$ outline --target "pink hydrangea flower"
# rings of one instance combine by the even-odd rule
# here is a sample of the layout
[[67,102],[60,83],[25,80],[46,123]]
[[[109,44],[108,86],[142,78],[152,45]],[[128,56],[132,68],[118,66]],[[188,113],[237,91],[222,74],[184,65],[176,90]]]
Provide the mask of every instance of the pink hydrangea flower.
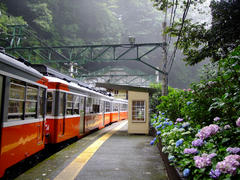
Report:
[[239,128],[240,126],[240,117],[239,117],[236,122],[236,124]]
[[205,139],[211,136],[212,135],[216,134],[219,130],[220,128],[218,125],[212,124],[208,126],[206,126],[199,131],[201,132],[199,132],[195,135],[201,139]]
[[221,119],[219,117],[215,117],[214,120],[215,121],[219,121]]

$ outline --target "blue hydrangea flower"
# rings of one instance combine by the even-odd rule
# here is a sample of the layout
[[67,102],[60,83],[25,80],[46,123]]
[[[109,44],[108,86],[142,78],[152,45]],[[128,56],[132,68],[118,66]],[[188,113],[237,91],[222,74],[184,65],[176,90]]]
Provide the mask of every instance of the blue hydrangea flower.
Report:
[[191,125],[190,124],[189,122],[186,122],[182,124],[182,127],[185,128]]
[[162,124],[159,124],[159,125],[155,127],[158,129],[162,127]]
[[157,135],[160,135],[161,133],[161,131],[157,131]]
[[183,175],[184,177],[188,177],[190,173],[190,169],[186,168],[185,170],[184,168]]
[[189,101],[187,103],[188,106],[193,103]]
[[176,147],[178,147],[183,143],[183,139],[179,139],[176,143]]
[[154,141],[155,142],[153,139],[150,143],[150,145],[154,145]]
[[163,116],[165,113],[162,113]]
[[169,156],[168,159],[170,162],[174,160],[176,158],[173,156]]
[[170,120],[169,125],[173,125],[173,122],[171,121]]

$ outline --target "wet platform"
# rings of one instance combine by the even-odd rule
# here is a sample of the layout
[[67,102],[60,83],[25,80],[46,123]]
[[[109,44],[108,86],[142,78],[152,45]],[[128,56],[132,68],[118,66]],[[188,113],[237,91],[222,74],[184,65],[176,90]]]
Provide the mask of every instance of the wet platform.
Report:
[[93,133],[79,140],[45,160],[15,179],[20,180],[64,180],[69,180],[73,179],[80,180],[164,180],[168,179],[165,167],[158,150],[156,146],[150,146],[149,143],[153,137],[144,135],[129,135],[127,132],[127,120],[118,122]]

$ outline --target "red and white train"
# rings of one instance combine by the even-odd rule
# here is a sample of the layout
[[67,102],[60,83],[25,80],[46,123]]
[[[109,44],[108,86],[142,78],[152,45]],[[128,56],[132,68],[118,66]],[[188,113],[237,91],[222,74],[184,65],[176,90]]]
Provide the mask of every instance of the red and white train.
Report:
[[0,117],[0,177],[2,177],[6,169],[24,159],[43,149],[46,144],[53,144],[61,142],[74,137],[82,137],[94,129],[100,129],[113,122],[119,121],[127,118],[127,113],[128,105],[126,100],[114,99],[114,98],[89,88],[77,80],[62,74],[44,65],[32,65],[26,62],[22,62],[0,52]]

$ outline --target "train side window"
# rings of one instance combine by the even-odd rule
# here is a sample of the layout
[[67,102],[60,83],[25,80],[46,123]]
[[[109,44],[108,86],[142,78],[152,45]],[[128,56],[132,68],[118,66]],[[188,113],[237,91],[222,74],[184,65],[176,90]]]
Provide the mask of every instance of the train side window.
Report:
[[80,97],[80,112],[84,112],[84,97]]
[[118,111],[118,104],[117,103],[113,103],[113,111],[116,112]]
[[110,102],[106,102],[105,105],[105,112],[110,112]]
[[38,88],[35,86],[28,85],[26,90],[26,100],[25,105],[26,103],[25,112],[25,116],[28,117],[38,117],[36,116],[37,110],[38,92]]
[[76,95],[74,95],[73,98],[73,110],[74,112],[72,113],[76,114],[80,114],[79,111],[80,110],[79,107],[80,97]]
[[25,89],[24,82],[11,79],[10,83],[9,96],[8,114],[8,119],[11,120],[19,120],[23,119],[23,111],[25,95]]
[[93,113],[92,108],[92,98],[87,98],[86,109],[86,113]]
[[64,109],[64,93],[62,92],[60,92],[59,95],[60,98],[58,99],[60,100],[59,103],[59,115],[63,115]]
[[73,95],[71,94],[67,94],[67,107],[66,105],[67,111],[67,115],[69,115],[73,114]]
[[50,115],[54,115],[54,111],[53,113],[54,109],[53,111],[54,104],[54,100],[55,94],[54,92],[47,92],[47,114]]
[[38,108],[39,106],[39,116],[42,117],[43,117],[44,113],[44,99],[45,101],[44,97],[45,99],[45,94],[46,90],[43,88],[39,88],[39,92],[40,90],[39,95],[39,100],[38,104],[39,102]]

